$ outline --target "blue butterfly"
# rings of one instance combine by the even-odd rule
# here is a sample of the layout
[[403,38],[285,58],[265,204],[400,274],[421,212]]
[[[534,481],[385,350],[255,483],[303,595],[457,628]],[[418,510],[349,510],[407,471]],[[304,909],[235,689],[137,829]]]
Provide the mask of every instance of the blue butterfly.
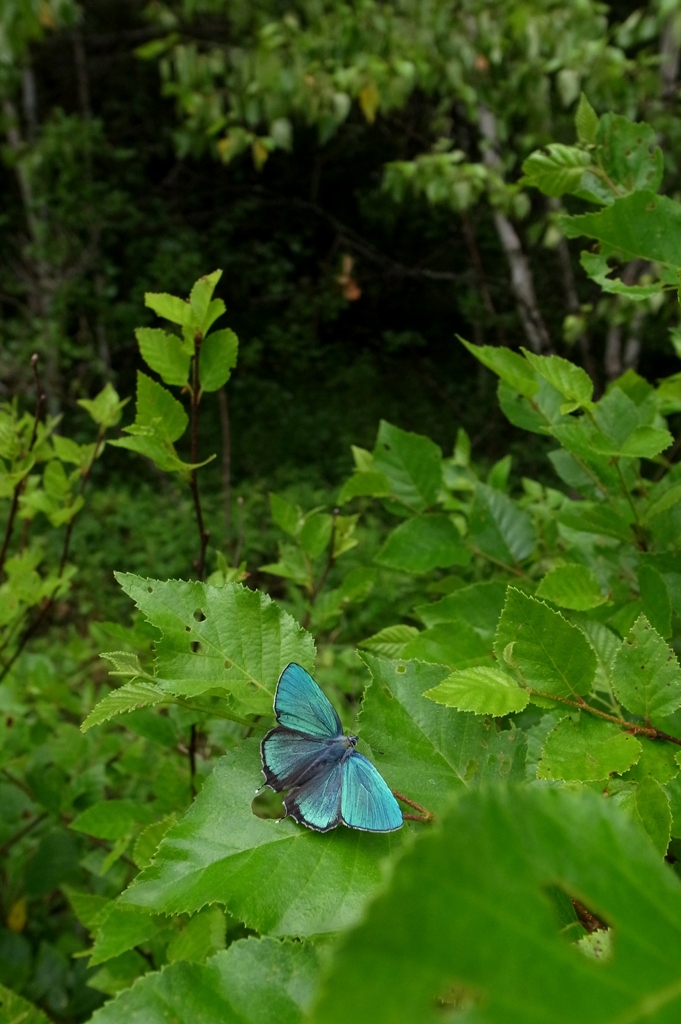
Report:
[[357,736],[344,736],[340,720],[333,706],[307,671],[292,662],[282,672],[275,691],[274,710],[279,725],[267,734],[260,745],[266,785],[275,791],[290,790],[284,801],[286,811],[294,820],[320,832],[328,832],[342,821],[347,827],[376,832],[391,832],[403,825],[402,813],[393,794],[373,764],[355,749]]

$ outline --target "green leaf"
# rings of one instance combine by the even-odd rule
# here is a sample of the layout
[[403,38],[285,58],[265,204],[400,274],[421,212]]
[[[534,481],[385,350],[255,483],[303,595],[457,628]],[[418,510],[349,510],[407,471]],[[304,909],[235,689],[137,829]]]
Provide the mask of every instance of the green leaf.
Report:
[[525,397],[532,397],[539,389],[538,381],[533,369],[522,355],[506,347],[478,346],[472,344],[459,337],[460,341],[476,359],[499,376],[501,380]]
[[506,495],[482,483],[478,483],[470,513],[469,528],[469,538],[473,545],[486,555],[510,565],[520,562],[530,556],[536,547],[536,534],[531,518],[527,512]]
[[500,580],[491,580],[465,586],[431,604],[418,605],[415,610],[416,614],[428,628],[441,623],[463,621],[486,639],[493,638],[506,596],[507,583]]
[[127,713],[145,707],[150,707],[168,700],[168,694],[162,690],[154,683],[136,681],[124,685],[113,691],[101,700],[88,715],[81,725],[81,731],[86,732],[95,725],[99,725],[121,714]]
[[120,400],[117,393],[111,384],[107,383],[103,389],[93,400],[79,399],[78,404],[85,409],[96,423],[104,427],[114,426],[119,422],[123,408],[127,403],[129,399]]
[[13,991],[0,984],[0,1021],[4,1024],[49,1024],[49,1018],[39,1009],[31,1003]]
[[160,375],[166,384],[183,386],[187,383],[189,374],[190,356],[185,350],[181,339],[160,329],[138,328],[135,332],[142,357],[150,368]]
[[307,555],[313,559],[318,558],[325,550],[330,542],[333,530],[333,517],[326,513],[318,512],[307,516],[300,532],[300,544]]
[[644,563],[638,568],[638,575],[640,594],[643,604],[643,610],[653,628],[664,638],[670,638],[672,634],[672,627],[671,623],[672,609],[668,587],[663,576],[654,566]]
[[135,950],[130,950],[109,961],[103,966],[88,977],[87,986],[107,995],[115,995],[125,989],[129,988],[135,981],[149,970],[149,963],[142,955]]
[[603,242],[611,249],[622,253],[626,259],[641,258],[666,264],[674,268],[681,266],[681,205],[677,200],[648,191],[638,191],[628,196],[618,199],[600,212],[561,218],[561,225],[567,236],[573,238],[585,235]]
[[145,305],[165,319],[178,325],[190,327],[193,322],[193,313],[192,308],[188,302],[178,297],[164,293],[145,293]]
[[500,407],[509,422],[523,430],[544,435],[549,433],[549,424],[545,415],[540,411],[535,400],[527,398],[511,387],[502,380],[498,380],[497,395]]
[[630,526],[626,519],[611,507],[600,502],[578,501],[568,501],[557,511],[557,520],[571,529],[582,532],[612,537],[631,543],[633,538]]
[[591,145],[595,143],[599,122],[598,116],[585,95],[582,91],[575,116],[575,126],[579,142],[583,145]]
[[312,944],[281,942],[268,938],[250,938],[237,941],[204,964],[175,963],[160,972],[149,974],[96,1012],[90,1024],[167,1024],[172,1019],[174,1024],[302,1024],[314,994],[319,969],[317,952]]
[[222,270],[218,269],[210,274],[200,277],[192,287],[189,300],[192,312],[192,322],[201,333],[205,334],[208,329],[205,325],[208,315],[214,290],[222,275]]
[[424,692],[424,696],[440,704],[479,714],[492,715],[497,717],[520,711],[527,705],[529,698],[527,692],[519,687],[516,681],[508,675],[493,667],[472,667],[464,670],[456,671],[437,686]]
[[296,537],[300,529],[301,517],[300,509],[294,505],[274,493],[270,492],[269,497],[272,516],[273,520],[284,532],[293,537]]
[[659,855],[664,856],[670,841],[672,824],[672,817],[669,797],[660,784],[654,779],[649,777],[643,780],[636,786],[627,789],[613,797],[614,802],[646,833]]
[[610,179],[622,189],[629,191],[649,190],[654,193],[659,189],[662,181],[664,166],[663,153],[657,144],[658,138],[655,128],[645,123],[635,123],[623,116],[608,112],[601,117],[597,134],[598,154],[604,169]]
[[562,697],[585,694],[590,690],[596,673],[597,661],[595,653],[582,632],[559,613],[549,608],[545,603],[527,595],[510,586],[497,630],[495,648],[499,661],[505,661],[520,672],[524,684],[545,693]]
[[606,257],[602,254],[583,251],[580,255],[580,263],[590,278],[596,282],[604,291],[610,294],[618,294],[625,295],[634,300],[642,301],[661,292],[663,287],[662,282],[658,281],[651,284],[641,285],[628,285],[618,278],[611,278],[609,275],[613,269],[608,265]]
[[479,665],[490,665],[492,661],[492,649],[491,638],[483,636],[464,621],[440,623],[418,633],[403,649],[401,657],[418,659],[431,663],[450,666],[450,668],[461,669]]
[[[590,792],[572,793],[551,786],[517,789],[496,788],[463,794],[436,828],[406,853],[360,926],[346,936],[337,952],[312,1019],[319,1024],[347,1024],[348,986],[352,983],[352,1024],[389,1024],[435,1020],[434,1006],[456,1020],[461,1003],[473,1008],[467,1019],[493,1024],[526,1024],[530,1021],[555,1024],[673,1022],[678,1014],[681,947],[681,885],[647,840],[610,801]],[[547,885],[559,886],[612,925],[615,952],[609,964],[595,964],[560,934],[556,913],[545,892]]]
[[241,712],[271,715],[274,691],[281,671],[292,660],[311,670],[314,663],[314,646],[311,636],[266,595],[233,583],[220,588],[197,582],[148,580],[131,574],[115,574],[118,582],[150,622],[162,631],[162,638],[156,642],[156,672],[159,686],[168,693],[190,697],[208,691],[231,697],[227,705]]
[[344,504],[353,498],[362,496],[383,497],[389,496],[391,492],[390,485],[388,478],[384,473],[373,471],[357,471],[345,481],[338,495],[338,505]]
[[169,963],[180,961],[202,962],[220,950],[225,948],[226,938],[226,923],[224,911],[215,906],[206,909],[193,916],[171,940],[166,950],[166,956]]
[[580,611],[585,611],[597,607],[609,599],[601,593],[601,585],[592,572],[584,566],[577,564],[571,564],[554,568],[546,575],[537,588],[536,595],[564,608]]
[[576,407],[590,404],[593,393],[593,382],[585,370],[558,356],[540,356],[523,349],[525,357],[536,372],[561,394],[568,402],[574,403]]
[[442,480],[442,458],[440,448],[427,437],[401,430],[385,421],[381,421],[374,451],[374,468],[388,479],[392,496],[415,511],[421,511],[432,506],[438,497]]
[[455,565],[467,565],[470,561],[470,552],[464,544],[458,529],[447,515],[436,513],[407,519],[393,530],[375,557],[376,562],[389,568],[414,573],[426,573],[437,567],[446,568]]
[[96,936],[90,957],[90,966],[96,966],[148,941],[156,935],[163,926],[163,919],[153,917],[137,908],[112,901],[100,914],[96,923]]
[[590,154],[579,148],[558,143],[546,145],[545,150],[537,150],[524,160],[522,167],[525,184],[536,187],[547,196],[558,197],[578,189],[582,181],[585,169],[591,162]]
[[149,807],[132,800],[113,799],[98,802],[77,816],[70,826],[74,830],[102,839],[116,840],[125,836],[136,830],[141,823],[148,824],[153,813]]
[[232,369],[236,366],[238,354],[238,339],[235,333],[230,329],[222,329],[208,335],[203,341],[200,352],[199,365],[199,376],[201,389],[206,392],[213,392],[219,390],[230,378]]
[[262,782],[261,760],[258,740],[249,738],[219,760],[188,812],[163,838],[152,865],[143,870],[121,897],[122,905],[167,913],[193,912],[213,902],[222,903],[235,918],[263,934],[304,936],[334,931],[354,923],[381,880],[383,860],[402,844],[401,832],[385,835],[365,833],[341,827],[322,835],[286,819],[278,822],[257,817],[250,808],[255,790]]
[[668,743],[640,737],[642,749],[640,758],[625,775],[625,779],[640,782],[651,778],[662,784],[666,784],[678,775],[680,767],[674,753],[679,748]]
[[176,820],[174,812],[147,826],[138,836],[135,842],[133,853],[133,860],[137,867],[141,869],[147,867],[151,862],[162,839]]
[[548,736],[544,746],[537,774],[540,779],[561,779],[567,781],[594,781],[607,779],[612,772],[623,773],[639,759],[641,751],[641,743],[634,737],[622,731],[619,726],[586,713],[575,712],[563,718]]
[[672,486],[658,497],[652,500],[644,514],[644,521],[647,522],[673,507],[681,500],[681,484],[677,484]]
[[159,384],[138,370],[137,379],[137,401],[135,425],[139,427],[150,427],[164,441],[171,443],[179,439],[185,432],[189,419],[181,403]]
[[397,658],[401,657],[405,645],[418,636],[419,630],[415,627],[404,624],[386,627],[370,637],[360,642],[359,647],[370,651],[387,658]]
[[617,698],[631,713],[647,718],[654,716],[663,717],[670,715],[681,705],[681,670],[676,656],[664,640],[650,624],[645,615],[641,614],[620,647],[613,664],[613,685]]

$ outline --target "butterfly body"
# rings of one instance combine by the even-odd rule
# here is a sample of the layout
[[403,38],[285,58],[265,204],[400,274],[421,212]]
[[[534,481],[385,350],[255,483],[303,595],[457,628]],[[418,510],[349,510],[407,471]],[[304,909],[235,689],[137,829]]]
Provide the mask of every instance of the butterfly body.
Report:
[[267,734],[260,745],[266,784],[275,791],[290,790],[283,802],[288,816],[315,830],[325,832],[337,826],[341,821],[349,827],[370,831],[387,832],[400,828],[403,822],[401,811],[392,793],[372,763],[356,750],[357,736],[344,736],[338,714],[311,676],[302,667],[292,663],[281,674],[275,695],[274,708],[279,725]]

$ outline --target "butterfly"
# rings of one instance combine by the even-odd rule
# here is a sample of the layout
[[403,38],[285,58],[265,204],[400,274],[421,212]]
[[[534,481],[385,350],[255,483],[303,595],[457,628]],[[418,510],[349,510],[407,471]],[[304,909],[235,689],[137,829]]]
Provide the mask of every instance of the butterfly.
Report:
[[298,664],[290,663],[282,672],[275,692],[274,709],[278,725],[265,736],[260,747],[266,784],[275,791],[290,790],[284,801],[286,813],[299,823],[320,832],[328,832],[342,821],[346,826],[366,831],[389,832],[401,828],[403,816],[395,797],[373,764],[355,749],[357,736],[345,736],[337,712],[310,674]]

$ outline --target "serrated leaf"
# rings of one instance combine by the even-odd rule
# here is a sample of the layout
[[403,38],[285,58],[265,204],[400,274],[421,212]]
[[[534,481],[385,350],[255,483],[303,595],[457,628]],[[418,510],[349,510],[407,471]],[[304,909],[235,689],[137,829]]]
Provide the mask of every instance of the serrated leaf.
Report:
[[391,493],[395,498],[415,511],[423,511],[435,503],[441,486],[442,476],[442,458],[440,448],[427,437],[401,430],[385,421],[381,421],[374,451],[373,460],[374,469],[386,477],[390,485]]
[[345,504],[353,498],[362,496],[383,497],[389,496],[391,492],[388,478],[384,473],[375,471],[357,471],[345,481],[339,493],[338,500],[339,505]]
[[224,948],[226,941],[226,921],[224,912],[218,907],[214,906],[205,909],[192,917],[171,940],[166,950],[167,962],[187,961],[200,963]]
[[85,732],[94,726],[99,725],[117,716],[145,707],[150,707],[168,700],[168,693],[162,690],[154,683],[135,681],[124,685],[113,691],[101,700],[89,714],[81,725],[81,731]]
[[632,713],[646,718],[669,716],[681,705],[681,668],[674,653],[664,640],[650,624],[645,616],[641,613],[618,651],[613,666],[613,687],[618,700]]
[[520,711],[527,705],[529,697],[526,691],[520,688],[513,678],[493,667],[473,667],[452,673],[437,686],[424,692],[424,696],[440,704],[479,714],[501,716]]
[[602,595],[600,584],[592,572],[584,566],[577,564],[558,566],[549,572],[540,583],[536,593],[538,597],[544,598],[561,607],[573,610],[584,611],[597,607],[607,601],[607,595]]
[[499,376],[501,380],[511,387],[515,391],[528,398],[537,393],[539,386],[535,372],[524,357],[519,353],[505,347],[483,346],[476,346],[459,337],[460,341],[476,359]]
[[544,693],[563,697],[585,694],[591,689],[597,666],[596,656],[583,633],[557,612],[551,609],[543,602],[535,599],[510,586],[498,626],[495,643],[497,658],[510,664],[520,672],[524,684]]
[[133,800],[118,799],[100,801],[85,810],[72,821],[70,827],[74,830],[102,839],[115,840],[128,835],[142,824],[148,824],[153,814],[150,807]]
[[176,821],[176,814],[172,813],[152,823],[142,830],[136,840],[133,851],[133,859],[136,866],[141,869],[147,867],[151,862],[160,842],[166,833]]
[[611,537],[631,543],[632,539],[632,534],[630,525],[626,519],[611,507],[602,503],[585,501],[568,501],[558,511],[556,516],[558,521],[571,529],[582,532]]
[[122,410],[130,399],[121,400],[111,383],[107,383],[94,399],[79,399],[78,404],[86,410],[97,424],[106,427],[114,426],[119,422]]
[[299,531],[301,519],[300,509],[296,506],[272,492],[269,495],[272,517],[275,523],[290,536],[295,537]]
[[640,758],[628,771],[625,776],[626,780],[642,782],[647,779],[651,778],[663,785],[669,782],[678,775],[680,768],[674,752],[680,748],[667,743],[640,737],[640,741],[642,749]]
[[477,665],[490,665],[492,661],[492,649],[491,638],[483,636],[464,621],[440,623],[420,632],[406,644],[401,655],[406,659],[418,659],[431,663],[449,666],[455,669],[462,669]]
[[463,621],[486,639],[494,636],[499,618],[505,601],[507,585],[505,581],[491,580],[465,586],[430,604],[418,605],[414,611],[428,628],[441,623]]
[[119,902],[112,902],[103,910],[96,923],[96,935],[90,958],[90,966],[96,966],[148,941],[155,936],[164,925],[164,920],[151,916],[135,907],[123,905]]
[[143,668],[138,655],[131,652],[123,651],[117,651],[113,652],[103,652],[100,657],[107,660],[114,666],[109,672],[109,675],[125,677],[146,677],[150,678]]
[[189,301],[192,311],[193,323],[202,334],[207,330],[204,326],[208,314],[214,290],[222,275],[222,270],[218,269],[210,274],[202,276],[196,281],[191,290]]
[[681,484],[677,484],[672,486],[657,498],[651,501],[643,516],[645,522],[647,522],[671,508],[675,506],[681,499]]
[[599,120],[598,116],[583,92],[582,91],[575,116],[575,126],[579,142],[583,145],[590,145],[595,143],[598,130]]
[[376,562],[389,568],[414,573],[424,573],[436,568],[447,568],[453,565],[466,565],[470,560],[470,551],[465,545],[457,528],[449,517],[440,513],[435,513],[407,519],[393,530],[375,557]]
[[271,714],[274,692],[280,673],[289,662],[294,661],[311,670],[314,663],[314,644],[310,635],[266,595],[235,584],[217,587],[197,582],[147,580],[131,574],[115,574],[118,582],[152,624],[159,628],[163,635],[156,645],[156,674],[159,688],[175,695],[192,696],[209,691],[230,697],[230,705],[241,713]]
[[671,623],[672,609],[669,591],[663,575],[652,565],[644,563],[640,566],[638,571],[639,589],[645,615],[655,630],[664,638],[670,638],[672,634],[672,627]]
[[609,178],[623,190],[630,191],[648,189],[655,193],[662,182],[664,166],[662,150],[656,144],[659,138],[653,127],[645,123],[635,123],[623,116],[608,112],[601,117],[597,134],[600,161]]
[[576,403],[580,406],[589,404],[593,395],[593,382],[586,371],[565,359],[558,356],[541,356],[523,349],[525,357],[536,372],[561,394],[567,401]]
[[659,195],[652,191],[642,190],[618,199],[600,212],[560,218],[561,227],[569,238],[575,238],[581,235],[597,239],[613,250],[622,253],[626,259],[641,258],[665,264],[675,268],[681,265],[681,205],[671,197]]
[[527,512],[505,494],[482,483],[478,483],[469,519],[469,537],[472,544],[485,554],[510,565],[524,560],[534,551],[536,544],[536,532],[531,519]]
[[49,1019],[40,1009],[13,991],[0,984],[0,1021],[4,1024],[50,1024]]
[[575,712],[562,719],[546,739],[537,773],[538,778],[571,781],[595,781],[607,779],[612,772],[623,773],[639,759],[642,744],[633,736],[624,732],[615,724],[595,717],[585,712]]
[[662,291],[663,285],[661,281],[657,281],[651,284],[641,285],[629,285],[617,277],[610,277],[613,268],[608,265],[607,259],[603,254],[584,251],[580,255],[580,262],[587,275],[601,287],[606,293],[626,295],[633,300],[643,301]]
[[145,977],[94,1013],[90,1024],[168,1024],[170,1011],[174,1024],[241,1024],[301,1024],[315,992],[319,970],[318,954],[313,944],[281,943],[269,938],[250,938],[237,941],[204,964],[178,963]]
[[189,374],[190,357],[184,348],[181,339],[160,329],[138,328],[135,332],[142,357],[150,368],[160,375],[166,384],[184,386],[187,382]]
[[[453,1020],[463,999],[474,1010],[470,1016],[486,1024],[526,1024],[530,1021],[569,1024],[576,1022],[634,1024],[644,1020],[661,1024],[675,1020],[680,1005],[678,961],[681,955],[681,885],[644,836],[608,800],[589,792],[573,793],[549,786],[509,790],[502,788],[465,793],[445,816],[440,829],[431,831],[404,856],[360,926],[346,936],[336,954],[313,1018],[317,1024],[346,1024],[348,985],[352,983],[352,1024],[394,1024],[435,1019],[434,1007],[448,1009]],[[559,932],[553,908],[545,893],[546,885],[557,885],[592,909],[613,928],[615,952],[609,964],[596,964],[576,950]]]
[[229,380],[231,373],[237,362],[238,352],[238,338],[232,329],[223,329],[209,334],[204,340],[201,346],[199,362],[199,376],[201,389],[206,392],[213,392],[218,390]]
[[145,305],[165,319],[182,326],[191,326],[193,319],[193,313],[192,308],[188,302],[178,297],[165,293],[145,293]]
[[536,187],[546,195],[556,197],[578,190],[584,176],[585,168],[591,164],[590,154],[576,147],[557,143],[546,145],[545,150],[538,150],[530,154],[523,163],[522,167],[525,183]]
[[672,819],[669,796],[655,779],[648,777],[632,787],[628,787],[620,793],[616,794],[612,799],[647,835],[660,856],[664,856],[668,847],[671,834]]
[[386,627],[375,634],[360,642],[359,647],[368,650],[384,657],[392,659],[401,657],[404,646],[417,636],[419,632],[418,628],[405,624],[400,624]]
[[168,391],[141,371],[137,373],[137,400],[135,426],[152,428],[154,432],[161,440],[172,443],[180,438],[186,430],[189,420],[182,404]]

